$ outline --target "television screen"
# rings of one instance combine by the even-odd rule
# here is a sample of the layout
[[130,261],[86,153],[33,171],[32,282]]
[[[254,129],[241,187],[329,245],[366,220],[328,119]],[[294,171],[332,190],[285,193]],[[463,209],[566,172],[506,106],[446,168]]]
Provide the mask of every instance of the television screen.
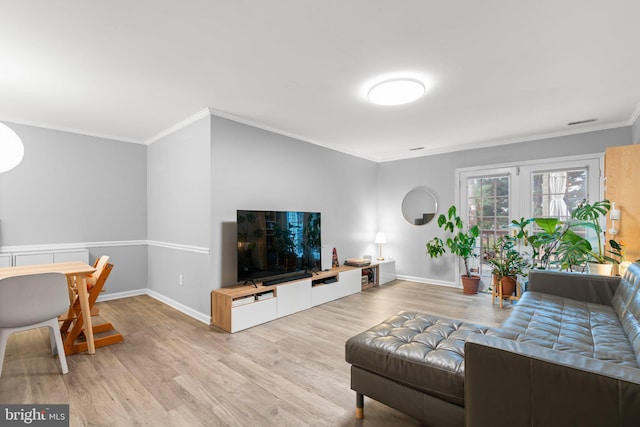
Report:
[[292,276],[309,271],[321,270],[320,212],[237,210],[237,278],[239,282],[255,281]]

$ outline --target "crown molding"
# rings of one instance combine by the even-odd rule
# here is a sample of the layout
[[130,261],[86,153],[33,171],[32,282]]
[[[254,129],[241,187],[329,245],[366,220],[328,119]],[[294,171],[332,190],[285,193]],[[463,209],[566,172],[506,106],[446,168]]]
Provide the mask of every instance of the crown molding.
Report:
[[83,130],[75,128],[53,125],[46,123],[7,118],[9,119],[2,118],[0,121],[41,128],[51,130],[64,132],[110,140],[138,144],[144,144],[144,141],[137,139],[129,138],[121,136],[104,134]]
[[309,138],[274,127],[258,122],[230,113],[220,110],[209,108],[211,115],[226,119],[260,129],[290,138],[305,142],[355,157],[376,162],[378,161],[374,157],[332,146],[317,140]]
[[211,115],[211,109],[206,108],[193,115],[186,118],[161,132],[143,142],[147,145],[149,145],[190,125],[194,123],[203,118]]
[[378,163],[435,155],[477,149],[527,142],[581,134],[631,126],[626,122],[619,122],[594,126],[590,126],[582,128],[534,135],[524,137],[501,139],[503,140],[493,140],[472,142],[451,146],[420,150],[418,154],[411,156],[402,156],[388,157],[376,160]]

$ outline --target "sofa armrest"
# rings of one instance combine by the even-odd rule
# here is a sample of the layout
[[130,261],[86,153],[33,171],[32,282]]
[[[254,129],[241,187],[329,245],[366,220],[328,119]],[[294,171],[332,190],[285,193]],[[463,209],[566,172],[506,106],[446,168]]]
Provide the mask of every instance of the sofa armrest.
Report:
[[527,290],[534,291],[587,302],[608,305],[612,305],[611,300],[620,281],[620,277],[616,276],[608,276],[566,272],[539,270],[531,270],[529,273],[529,282],[527,286]]
[[476,334],[469,338],[465,344],[465,402],[467,427],[491,425],[495,426],[534,425],[568,425],[591,426],[617,425],[622,426],[640,425],[640,369],[609,363],[565,352],[486,335]]

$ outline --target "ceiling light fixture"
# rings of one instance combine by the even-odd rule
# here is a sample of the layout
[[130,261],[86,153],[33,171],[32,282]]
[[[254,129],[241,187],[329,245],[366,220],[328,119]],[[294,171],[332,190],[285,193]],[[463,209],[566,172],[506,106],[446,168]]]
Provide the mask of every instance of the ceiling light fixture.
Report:
[[409,103],[414,101],[421,97],[425,92],[425,88],[424,84],[417,80],[403,78],[405,79],[396,79],[384,81],[373,86],[369,91],[367,97],[370,102],[380,105],[388,106],[399,105]]
[[21,140],[15,132],[1,122],[0,124],[0,173],[1,173],[11,170],[21,162],[24,155],[24,147]]

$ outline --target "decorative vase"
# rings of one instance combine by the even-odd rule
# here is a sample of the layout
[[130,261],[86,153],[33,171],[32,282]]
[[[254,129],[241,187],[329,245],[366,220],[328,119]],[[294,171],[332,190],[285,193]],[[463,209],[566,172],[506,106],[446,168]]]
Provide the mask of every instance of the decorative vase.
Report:
[[589,262],[588,265],[589,269],[589,273],[593,274],[600,275],[610,276],[612,270],[613,264],[608,263],[606,264],[593,263]]
[[463,294],[477,294],[478,292],[479,284],[480,280],[480,276],[471,276],[461,275],[461,279],[463,287]]

